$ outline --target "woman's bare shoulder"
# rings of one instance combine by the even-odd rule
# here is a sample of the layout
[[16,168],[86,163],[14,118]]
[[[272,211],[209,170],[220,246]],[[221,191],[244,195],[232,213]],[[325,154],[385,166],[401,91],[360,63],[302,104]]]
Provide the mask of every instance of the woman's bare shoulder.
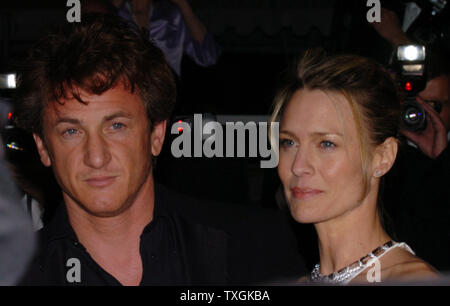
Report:
[[[380,276],[377,281],[386,282],[394,282],[401,281],[399,282],[418,281],[432,279],[436,279],[441,275],[429,264],[418,257],[401,248],[397,248],[379,260],[379,270]],[[375,266],[370,266],[351,282],[353,284],[358,284],[370,282],[369,278],[376,282],[376,270]]]
[[382,275],[384,274],[384,280],[413,280],[430,279],[439,277],[438,271],[425,261],[403,249],[399,249],[393,252],[389,259],[386,263],[384,268],[381,269]]

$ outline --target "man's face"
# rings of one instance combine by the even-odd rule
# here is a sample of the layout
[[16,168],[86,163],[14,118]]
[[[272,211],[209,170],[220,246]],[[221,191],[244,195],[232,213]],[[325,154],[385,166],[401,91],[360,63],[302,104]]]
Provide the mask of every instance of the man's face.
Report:
[[149,124],[144,106],[136,92],[133,94],[126,90],[121,84],[99,95],[91,95],[81,90],[81,97],[87,104],[83,104],[74,99],[63,100],[64,104],[52,103],[44,112],[43,140],[38,135],[34,135],[42,162],[47,166],[52,166],[56,177],[62,189],[66,205],[77,205],[91,215],[101,217],[116,216],[126,210],[145,189],[141,187],[153,184],[151,172],[151,157],[160,153],[164,137],[165,127],[165,122],[154,125],[150,134]]
[[450,84],[450,80],[448,76],[439,76],[427,82],[426,87],[423,91],[418,94],[419,97],[426,101],[436,101],[442,103],[442,109],[439,115],[442,120],[447,131],[450,131]]

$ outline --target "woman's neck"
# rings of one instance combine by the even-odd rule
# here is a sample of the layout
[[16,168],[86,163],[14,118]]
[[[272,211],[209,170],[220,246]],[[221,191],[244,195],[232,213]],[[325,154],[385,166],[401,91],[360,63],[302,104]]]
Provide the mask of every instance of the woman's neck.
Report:
[[369,199],[366,198],[360,205],[340,216],[327,221],[315,224],[319,239],[320,271],[322,274],[327,275],[346,267],[366,255],[377,247],[385,243],[391,239],[383,229],[375,203]]

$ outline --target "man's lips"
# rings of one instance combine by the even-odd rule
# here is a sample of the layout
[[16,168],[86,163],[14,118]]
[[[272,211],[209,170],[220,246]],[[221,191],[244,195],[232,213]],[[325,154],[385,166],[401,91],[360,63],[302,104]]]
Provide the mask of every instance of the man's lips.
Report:
[[290,189],[294,198],[297,199],[304,200],[309,199],[317,195],[322,193],[323,191],[315,189],[309,188],[301,188],[295,187]]
[[113,183],[116,178],[116,176],[100,176],[96,177],[91,177],[85,180],[90,186],[97,187],[104,187],[109,185]]

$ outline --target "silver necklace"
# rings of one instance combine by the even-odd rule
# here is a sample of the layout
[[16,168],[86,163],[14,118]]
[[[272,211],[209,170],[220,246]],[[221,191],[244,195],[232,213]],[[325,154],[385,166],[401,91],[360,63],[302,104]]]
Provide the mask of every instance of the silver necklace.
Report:
[[320,272],[320,263],[316,264],[311,273],[311,282],[337,283],[342,283],[344,282],[353,276],[355,276],[365,269],[367,268],[369,260],[373,258],[377,258],[383,254],[395,244],[395,243],[392,239],[386,243],[378,247],[368,254],[360,259],[338,271],[328,275],[322,275]]

